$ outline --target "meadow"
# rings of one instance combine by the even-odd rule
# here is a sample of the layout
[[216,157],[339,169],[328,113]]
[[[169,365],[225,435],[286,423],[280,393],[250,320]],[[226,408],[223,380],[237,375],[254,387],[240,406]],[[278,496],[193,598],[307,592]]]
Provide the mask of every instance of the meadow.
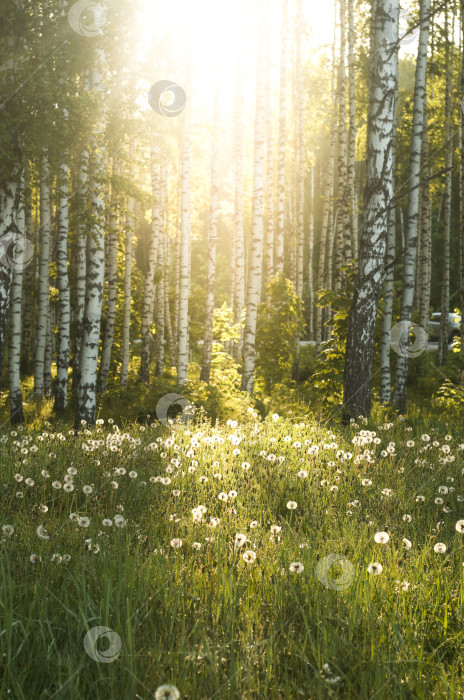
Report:
[[197,418],[164,426],[158,421],[124,423],[101,417],[94,428],[75,432],[52,418],[46,425],[1,429],[0,460],[2,467],[0,536],[1,550],[0,607],[1,697],[18,699],[151,698],[204,700],[228,698],[462,698],[463,629],[464,435],[461,425],[399,417],[391,420],[382,412],[344,427],[330,427],[308,416],[292,420],[274,413],[263,418],[250,408],[243,419],[215,423]]

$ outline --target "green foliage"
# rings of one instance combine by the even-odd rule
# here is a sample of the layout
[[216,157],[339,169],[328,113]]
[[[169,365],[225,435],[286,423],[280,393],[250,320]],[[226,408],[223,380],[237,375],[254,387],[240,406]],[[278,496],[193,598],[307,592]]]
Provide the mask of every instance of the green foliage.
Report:
[[296,340],[304,331],[303,305],[296,292],[292,281],[279,274],[267,282],[265,293],[267,300],[260,305],[258,311],[256,342],[256,370],[263,379],[268,390],[275,384],[281,382],[285,379],[289,379],[295,356]]
[[354,267],[344,268],[346,275],[346,283],[340,292],[336,292],[324,289],[317,292],[317,305],[323,308],[330,308],[332,312],[332,317],[330,322],[332,331],[329,339],[322,344],[320,355],[316,358],[315,371],[309,382],[316,390],[318,400],[323,408],[328,411],[342,404],[343,392],[343,379],[346,341],[348,332],[348,320],[353,292],[354,279],[356,272]]

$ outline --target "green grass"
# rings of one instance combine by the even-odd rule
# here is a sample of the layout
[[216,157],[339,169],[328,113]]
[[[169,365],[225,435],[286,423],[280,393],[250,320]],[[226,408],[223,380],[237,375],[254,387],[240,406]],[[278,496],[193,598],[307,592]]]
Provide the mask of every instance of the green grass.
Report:
[[[455,698],[463,696],[463,542],[454,525],[464,514],[462,427],[432,427],[419,419],[398,421],[384,431],[380,418],[365,425],[329,429],[307,417],[305,423],[247,415],[238,427],[191,423],[169,429],[133,424],[118,429],[106,423],[85,434],[70,436],[62,424],[26,428],[15,435],[5,428],[0,448],[1,480],[0,526],[13,525],[13,535],[0,533],[1,560],[0,579],[0,696],[22,699],[151,698],[162,683],[175,683],[184,699],[265,698]],[[109,627],[121,639],[121,651],[113,663],[99,663],[84,651],[84,636],[97,625]],[[354,568],[345,590],[324,586],[316,572],[317,562],[332,552],[345,556]],[[381,444],[354,445],[351,439],[362,430],[375,430]],[[72,493],[52,487],[73,466],[77,470]],[[123,513],[125,527],[104,527],[101,520]],[[201,504],[208,508],[201,523],[193,523],[192,509]],[[79,526],[68,517],[73,512],[91,519],[88,527]],[[108,435],[124,436],[114,453],[107,448]],[[366,571],[370,562],[381,562],[384,571],[376,577]],[[173,443],[154,451],[148,446],[173,434]],[[236,533],[244,533],[249,540],[240,550],[233,548]],[[374,533],[388,529],[389,543],[375,544]],[[256,562],[247,565],[242,556],[245,549],[256,552]],[[443,463],[442,445],[449,445],[454,461]],[[237,497],[222,503],[217,494],[237,490]],[[282,463],[260,456],[262,450],[286,458]],[[302,562],[305,570],[299,574],[289,572],[291,562]],[[380,456],[390,441],[395,442],[395,456]],[[436,505],[440,485],[454,488]],[[367,449],[372,451],[371,462],[354,460]],[[279,541],[270,537],[270,525],[280,525]],[[49,541],[37,537],[39,524],[49,531]],[[170,477],[171,484],[149,481],[158,475]],[[446,543],[445,555],[433,551],[436,542]],[[91,440],[103,440],[88,452],[81,448]],[[243,439],[237,447],[227,437],[234,432]],[[344,571],[335,565],[329,573],[334,580]],[[401,592],[396,581],[408,581],[410,589]],[[321,448],[310,456],[305,441]],[[410,551],[401,546],[404,536],[413,542]],[[109,642],[100,639],[96,649],[103,653]],[[182,538],[180,549],[169,545],[173,538]],[[70,561],[52,559],[54,554],[70,555]],[[221,520],[214,528],[207,524],[213,516]],[[297,510],[288,510],[287,501],[297,501]],[[428,444],[420,439],[425,431],[432,437]],[[83,494],[83,485],[92,485],[92,494]],[[352,453],[352,459],[344,459],[338,450]],[[193,460],[199,462],[194,472],[187,470]],[[301,469],[308,471],[307,479],[297,476]],[[32,553],[41,559],[32,564]],[[196,433],[198,445],[190,445]]]

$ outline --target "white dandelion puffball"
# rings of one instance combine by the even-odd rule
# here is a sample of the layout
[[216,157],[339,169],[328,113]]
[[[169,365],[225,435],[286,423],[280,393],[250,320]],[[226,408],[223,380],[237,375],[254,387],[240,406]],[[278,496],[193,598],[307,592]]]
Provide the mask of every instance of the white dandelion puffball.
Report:
[[243,557],[244,561],[247,563],[254,563],[256,559],[256,554],[254,551],[248,550],[244,552]]
[[7,535],[10,536],[14,533],[14,528],[12,525],[6,524],[2,526],[2,532]]
[[289,510],[293,510],[297,508],[297,503],[294,501],[291,501],[287,502],[287,507]]
[[173,685],[169,684],[165,684],[158,687],[155,693],[155,700],[179,700],[181,696],[179,691],[177,687]]
[[83,493],[88,495],[92,493],[93,490],[91,486],[89,485],[84,485],[83,489]]
[[237,533],[235,537],[235,539],[234,543],[236,548],[239,548],[243,546],[247,540],[247,536],[241,533]]
[[437,553],[444,554],[446,551],[446,545],[443,543],[436,543],[434,546],[434,551]]
[[403,547],[408,550],[411,549],[412,545],[411,541],[409,539],[405,538],[403,538],[402,543]]
[[182,540],[179,538],[173,538],[170,543],[173,548],[178,548],[182,547]]
[[300,562],[292,562],[289,567],[290,572],[300,574],[302,573],[304,569],[304,565]]
[[368,565],[367,569],[368,573],[372,574],[373,575],[378,575],[382,572],[383,568],[381,564],[377,562],[373,562]]
[[389,536],[387,532],[381,531],[383,532],[377,532],[374,537],[375,542],[381,544],[386,544],[389,540]]
[[455,527],[458,533],[464,533],[464,520],[460,520],[456,523]]
[[44,527],[43,525],[39,525],[37,528],[36,532],[40,539],[48,540],[49,539],[49,535],[47,531]]
[[88,527],[90,523],[90,519],[86,516],[80,516],[77,521],[78,525],[82,527]]

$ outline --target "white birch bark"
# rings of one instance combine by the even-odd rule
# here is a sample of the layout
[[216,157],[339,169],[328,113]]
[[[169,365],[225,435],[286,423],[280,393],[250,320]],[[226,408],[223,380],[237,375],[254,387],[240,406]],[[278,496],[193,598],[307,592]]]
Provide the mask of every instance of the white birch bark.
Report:
[[14,260],[12,275],[10,312],[11,312],[9,336],[8,368],[9,386],[10,419],[12,424],[24,423],[24,417],[20,376],[21,350],[22,289],[23,277],[23,266],[27,252],[25,242],[25,214],[24,191],[24,177],[22,175],[19,188],[21,195],[17,203],[17,208],[15,214],[16,234]]
[[[417,237],[418,231],[419,195],[423,127],[424,111],[426,96],[427,56],[429,33],[431,0],[422,0],[420,11],[420,30],[418,52],[416,66],[412,132],[411,143],[409,177],[409,196],[405,238],[406,248],[404,257],[403,276],[403,290],[401,306],[401,321],[411,324],[414,294]],[[396,367],[394,395],[394,402],[399,411],[404,411],[406,402],[406,388],[408,368],[408,356],[406,352],[398,355]]]
[[285,174],[287,139],[287,123],[287,54],[288,32],[287,20],[288,12],[288,0],[282,0],[282,24],[280,70],[279,107],[279,129],[277,175],[277,198],[276,221],[275,248],[275,273],[283,274],[284,258],[285,216]]
[[242,390],[252,393],[254,382],[255,360],[255,342],[258,304],[260,299],[262,276],[264,189],[265,183],[265,89],[264,42],[263,31],[260,31],[257,62],[255,123],[254,128],[254,162],[251,244],[249,260],[248,277],[246,301],[246,315],[243,346],[243,369],[241,386]]
[[314,337],[314,275],[313,271],[314,259],[314,207],[315,203],[314,188],[314,165],[310,169],[310,197],[309,220],[308,245],[308,288],[309,310],[308,334],[311,341]]
[[154,285],[154,277],[157,260],[158,242],[160,237],[161,227],[160,186],[160,171],[158,151],[157,147],[152,146],[150,155],[152,195],[153,202],[152,207],[152,224],[148,258],[147,270],[144,285],[144,291],[141,322],[141,363],[139,371],[139,380],[149,385],[152,344],[152,320],[155,290]]
[[[297,241],[296,266],[297,278],[296,291],[301,300],[303,295],[303,287],[304,277],[303,273],[304,251],[304,221],[305,199],[305,163],[306,159],[305,146],[305,133],[304,124],[305,106],[302,61],[303,23],[302,0],[298,0],[297,7],[297,35],[296,72],[297,128],[298,163],[297,184],[297,190],[296,194],[297,200]],[[299,346],[297,341],[297,349]]]
[[190,283],[189,278],[190,264],[190,139],[189,124],[186,119],[184,123],[184,134],[181,170],[182,174],[181,189],[181,229],[179,259],[179,311],[177,373],[177,381],[180,386],[186,385],[188,378],[189,342],[189,289]]
[[384,264],[387,240],[388,213],[393,197],[393,167],[392,148],[394,137],[394,106],[398,74],[396,70],[396,61],[399,12],[399,0],[377,0],[377,11],[373,21],[373,42],[370,59],[370,90],[368,114],[367,147],[367,177],[365,193],[363,228],[356,281],[350,315],[345,357],[344,403],[348,416],[356,418],[360,415],[368,416],[371,410],[372,368],[377,310],[384,277]]
[[[120,386],[123,388],[127,387],[130,355],[130,333],[132,290],[132,268],[133,246],[132,248],[135,224],[135,200],[130,196],[128,203],[128,213],[126,218],[125,237],[125,258],[124,281],[123,323],[122,334],[122,349],[121,353],[122,357],[120,380]],[[129,147],[129,156],[131,164],[131,174],[134,175],[134,168],[135,150],[132,141]]]
[[64,412],[67,406],[70,329],[70,290],[68,272],[68,165],[65,159],[61,165],[58,180],[58,187],[57,236],[56,256],[57,268],[57,284],[59,292],[59,321],[57,367],[57,376],[55,394],[54,411],[60,413]]
[[[104,234],[105,212],[103,184],[105,165],[105,154],[103,142],[104,116],[103,107],[98,126],[95,130],[92,141],[91,179],[90,185],[92,216],[92,229],[87,239],[86,284],[86,292],[80,362],[80,372],[75,419],[75,428],[79,430],[84,420],[89,427],[95,425],[96,415],[97,387],[97,371],[104,278]],[[91,77],[91,88],[96,96],[102,97],[104,93],[101,70],[104,59],[103,52],[99,49]]]
[[156,286],[156,290],[155,294],[156,300],[156,362],[155,373],[157,376],[162,375],[164,370],[165,350],[165,309],[164,286],[164,268],[165,264],[164,255],[166,235],[166,230],[164,220],[165,203],[167,198],[167,166],[164,161],[160,171],[160,191],[161,195],[160,199],[161,225],[159,233],[157,260],[157,277],[159,281]]
[[50,194],[48,154],[44,151],[41,161],[40,186],[40,245],[38,291],[38,307],[34,377],[34,398],[43,399],[45,389],[44,385],[45,359],[47,339],[47,331],[49,311],[49,268],[51,228],[50,211]]
[[[244,154],[244,117],[243,82],[241,52],[237,64],[235,107],[234,162],[234,186],[235,190],[234,215],[235,271],[234,298],[234,318],[236,323],[241,322],[245,301],[245,255],[243,209],[243,176]],[[243,333],[241,332],[238,342],[234,345],[233,352],[235,359],[241,358],[243,346]]]
[[[102,342],[102,348],[98,380],[98,392],[104,393],[107,389],[107,383],[110,369],[114,334],[116,318],[117,294],[117,283],[118,279],[117,268],[118,226],[119,215],[117,198],[113,188],[111,203],[111,209],[109,213],[109,228],[106,241],[105,251],[107,286],[107,298],[106,319]],[[113,165],[113,173],[118,172],[119,168]]]
[[214,128],[211,163],[211,179],[210,212],[208,232],[208,259],[205,313],[205,327],[202,365],[199,380],[209,384],[211,369],[213,337],[214,303],[217,247],[217,227],[219,204],[219,145],[218,132],[220,120],[219,105],[219,87],[217,83],[216,87],[213,122]]
[[354,0],[347,0],[348,22],[348,70],[349,92],[349,124],[348,147],[347,174],[347,194],[349,210],[349,221],[351,234],[352,252],[352,258],[357,260],[358,254],[358,229],[357,200],[355,184],[355,156],[357,131],[356,126],[356,100],[355,51],[354,8]]
[[80,370],[81,345],[83,330],[83,324],[85,304],[86,276],[87,276],[86,263],[86,237],[84,227],[84,220],[83,211],[88,195],[88,179],[89,153],[86,147],[82,152],[78,175],[78,189],[79,209],[77,213],[76,230],[76,264],[77,268],[76,275],[76,299],[75,322],[74,350],[73,365],[73,375],[72,379],[73,389],[77,389],[79,384]]

